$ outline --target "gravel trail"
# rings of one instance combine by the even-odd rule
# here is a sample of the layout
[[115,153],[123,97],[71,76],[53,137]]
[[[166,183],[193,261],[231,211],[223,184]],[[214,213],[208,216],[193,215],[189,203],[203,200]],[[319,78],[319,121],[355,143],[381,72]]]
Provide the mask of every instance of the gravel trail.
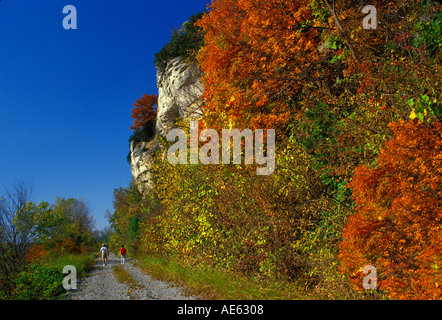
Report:
[[[132,262],[128,261],[123,265],[120,264],[120,259],[116,257],[114,253],[110,253],[107,265],[102,266],[101,258],[97,258],[97,262],[93,270],[87,278],[78,281],[77,289],[71,291],[66,294],[66,299],[71,300],[165,300],[190,300],[199,299],[198,297],[186,296],[181,288],[172,285],[163,281],[157,280],[145,273],[139,268],[134,266]],[[113,266],[121,266],[136,280],[137,285],[132,287],[127,284],[121,283],[118,281],[113,271]]]

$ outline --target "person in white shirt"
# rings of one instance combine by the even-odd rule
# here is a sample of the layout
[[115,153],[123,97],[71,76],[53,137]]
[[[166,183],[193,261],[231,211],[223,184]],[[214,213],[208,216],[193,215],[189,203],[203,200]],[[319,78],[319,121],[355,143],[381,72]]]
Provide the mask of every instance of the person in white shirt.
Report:
[[102,258],[103,266],[107,264],[107,260],[109,251],[105,245],[106,244],[102,244],[102,248],[101,246],[100,251]]

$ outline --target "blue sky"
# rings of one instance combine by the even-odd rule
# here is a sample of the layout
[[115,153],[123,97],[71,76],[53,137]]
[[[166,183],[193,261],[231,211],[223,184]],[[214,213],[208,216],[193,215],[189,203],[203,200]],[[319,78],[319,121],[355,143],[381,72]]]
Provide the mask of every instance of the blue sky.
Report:
[[[169,41],[171,33],[180,26],[191,15],[199,11],[203,11],[210,0],[172,0],[167,1],[135,0],[2,0],[0,6],[0,193],[17,179],[22,179],[34,187],[32,201],[54,203],[56,197],[84,199],[89,206],[95,219],[97,230],[109,225],[105,217],[106,208],[113,212],[112,197],[114,189],[127,186],[131,178],[130,167],[126,160],[130,132],[132,104],[145,93],[157,93],[154,55]],[[64,30],[62,23],[65,16],[62,12],[65,5],[74,5],[77,10],[78,30]]]

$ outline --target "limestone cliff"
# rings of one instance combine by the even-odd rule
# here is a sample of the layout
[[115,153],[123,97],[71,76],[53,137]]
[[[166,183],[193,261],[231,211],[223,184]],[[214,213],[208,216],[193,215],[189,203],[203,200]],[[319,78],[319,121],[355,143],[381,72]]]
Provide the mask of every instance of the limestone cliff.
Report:
[[201,117],[202,113],[201,107],[203,102],[201,98],[203,91],[203,86],[201,80],[201,73],[195,65],[186,63],[179,57],[169,61],[164,74],[157,70],[158,102],[158,109],[156,127],[156,133],[165,138],[168,131],[172,128],[174,123],[177,118],[189,119],[193,119]]
[[[169,61],[164,73],[157,71],[158,103],[157,117],[155,126],[157,135],[165,138],[168,132],[172,129],[177,118],[190,119],[197,119],[201,117],[202,113],[201,107],[203,103],[202,97],[203,87],[201,80],[201,73],[195,65],[187,63],[179,57]],[[131,170],[134,181],[142,192],[153,187],[150,171],[151,165],[151,155],[160,145],[157,136],[150,141],[142,142],[137,144],[131,143]]]

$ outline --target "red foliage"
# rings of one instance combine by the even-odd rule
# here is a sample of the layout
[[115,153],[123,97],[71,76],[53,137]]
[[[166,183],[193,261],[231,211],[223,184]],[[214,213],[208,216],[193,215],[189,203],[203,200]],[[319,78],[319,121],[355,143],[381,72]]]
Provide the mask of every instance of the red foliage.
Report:
[[358,167],[350,184],[357,206],[357,212],[349,218],[344,230],[339,256],[342,262],[341,271],[347,274],[357,288],[362,289],[362,267],[371,264],[377,268],[378,280],[378,288],[386,292],[391,299],[442,299],[442,172],[442,123],[438,122],[430,124],[409,120],[389,124],[394,136],[381,150],[378,168],[370,169],[364,166]]
[[205,74],[203,79],[205,90],[204,96],[206,101],[205,112],[205,121],[214,127],[222,127],[229,123],[237,127],[252,126],[258,128],[273,128],[287,121],[290,114],[289,105],[292,101],[288,98],[301,90],[302,84],[314,73],[318,57],[316,53],[319,42],[319,32],[316,28],[308,0],[297,1],[281,0],[219,0],[212,3],[210,13],[205,15],[197,24],[205,30],[205,45],[199,53],[198,59]]
[[129,129],[134,130],[138,130],[143,128],[150,122],[155,119],[156,115],[156,111],[155,107],[158,101],[158,96],[154,94],[150,95],[144,94],[141,98],[136,100],[133,106],[132,113],[132,117],[134,120],[134,125]]

